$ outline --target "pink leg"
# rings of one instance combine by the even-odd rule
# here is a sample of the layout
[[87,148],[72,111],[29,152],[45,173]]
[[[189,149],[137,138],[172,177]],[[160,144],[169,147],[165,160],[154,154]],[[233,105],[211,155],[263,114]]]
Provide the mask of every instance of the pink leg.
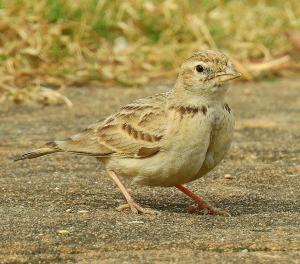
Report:
[[131,196],[126,188],[117,176],[115,172],[111,171],[107,171],[108,174],[113,180],[117,185],[121,191],[125,198],[127,202],[127,204],[119,206],[116,210],[121,211],[127,208],[130,208],[132,212],[137,213],[153,213],[153,211],[149,210],[147,210],[143,208],[135,202]]
[[175,187],[195,201],[197,204],[197,205],[190,208],[188,212],[193,213],[199,210],[204,212],[204,214],[219,215],[226,216],[230,216],[230,214],[224,211],[220,211],[210,206],[202,197],[195,194],[181,184],[179,184],[175,185]]

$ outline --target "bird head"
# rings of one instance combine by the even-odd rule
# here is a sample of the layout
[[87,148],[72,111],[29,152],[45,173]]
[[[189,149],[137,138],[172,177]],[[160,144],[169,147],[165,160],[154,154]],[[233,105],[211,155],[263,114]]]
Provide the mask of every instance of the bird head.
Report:
[[236,78],[240,77],[241,75],[235,68],[231,60],[224,54],[218,51],[210,50],[206,50],[204,51],[196,52],[183,63],[179,75],[178,82],[183,88],[192,92],[203,94],[214,94],[223,93],[226,88],[225,83]]

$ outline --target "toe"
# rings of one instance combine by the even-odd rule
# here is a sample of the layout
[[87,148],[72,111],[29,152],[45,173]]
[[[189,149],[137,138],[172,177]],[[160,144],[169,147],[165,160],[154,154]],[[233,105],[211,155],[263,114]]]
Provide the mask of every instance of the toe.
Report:
[[139,213],[150,214],[155,214],[155,211],[150,209],[146,209],[135,203],[134,202],[134,206]]
[[188,209],[189,213],[193,213],[200,212],[204,215],[216,215],[228,217],[231,216],[228,212],[220,210],[217,209],[210,206],[205,208],[197,206],[192,206]]
[[214,210],[213,214],[216,215],[218,215],[226,217],[230,217],[231,216],[230,213],[229,213],[226,211],[225,211],[214,209]]
[[115,209],[118,211],[122,211],[126,209],[130,209],[133,213],[138,214],[138,213],[149,214],[153,214],[157,213],[155,211],[150,209],[146,209],[137,204],[138,203],[133,202],[132,203],[128,203],[120,206]]
[[124,204],[119,206],[115,209],[120,212],[126,209],[130,208],[129,204]]

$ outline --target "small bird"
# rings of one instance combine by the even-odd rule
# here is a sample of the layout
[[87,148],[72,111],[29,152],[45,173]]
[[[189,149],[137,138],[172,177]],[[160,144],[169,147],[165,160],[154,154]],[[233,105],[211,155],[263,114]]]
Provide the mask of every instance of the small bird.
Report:
[[131,177],[134,183],[150,186],[175,187],[195,201],[196,205],[191,208],[190,212],[198,211],[207,214],[225,216],[229,213],[214,208],[203,199],[182,185],[193,181],[203,176],[213,169],[223,159],[231,144],[234,127],[234,116],[224,97],[228,87],[226,83],[231,80],[241,76],[227,56],[218,51],[208,50],[194,53],[183,62],[176,82],[173,88],[167,92],[140,99],[121,107],[119,111],[109,116],[105,119],[88,127],[80,133],[63,140],[59,140],[47,143],[42,147],[15,157],[15,161],[34,158],[52,153],[63,152],[89,156],[97,158],[104,166],[108,174],[120,189],[128,203],[117,208],[119,211],[129,207],[133,213],[149,213],[153,211],[141,207],[131,196],[121,181],[118,176]]

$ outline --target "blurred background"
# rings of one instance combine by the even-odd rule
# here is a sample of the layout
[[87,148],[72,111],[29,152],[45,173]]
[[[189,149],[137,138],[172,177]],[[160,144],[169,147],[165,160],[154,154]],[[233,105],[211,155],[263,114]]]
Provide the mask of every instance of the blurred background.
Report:
[[61,88],[78,86],[82,87],[110,85],[129,86],[142,86],[153,80],[170,78],[175,79],[179,64],[195,50],[208,49],[219,49],[227,53],[234,61],[246,81],[255,81],[263,79],[273,80],[279,77],[299,74],[300,66],[300,4],[298,0],[254,0],[250,1],[234,0],[144,0],[45,0],[41,1],[27,0],[0,0],[0,101],[12,100],[18,103],[31,100],[47,104],[61,102],[72,104],[58,92]]

